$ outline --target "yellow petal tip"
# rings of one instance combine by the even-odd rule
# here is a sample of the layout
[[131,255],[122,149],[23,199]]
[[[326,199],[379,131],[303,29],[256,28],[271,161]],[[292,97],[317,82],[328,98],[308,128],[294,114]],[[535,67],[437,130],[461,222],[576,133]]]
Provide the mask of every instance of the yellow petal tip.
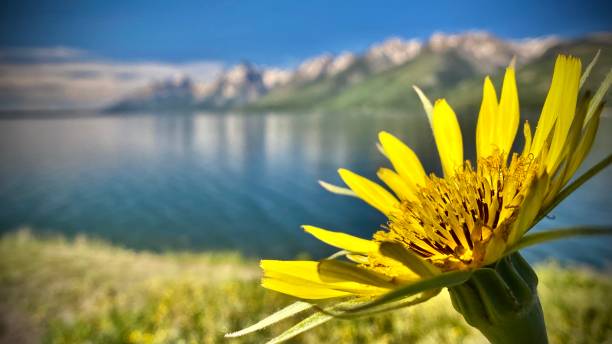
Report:
[[378,135],[379,140],[382,145],[383,143],[383,147],[385,146],[384,142],[389,140],[395,138],[392,134],[386,131],[380,131]]
[[513,56],[513,57],[510,62],[509,67],[508,65],[507,69],[511,69],[514,70],[516,65],[516,56]]
[[439,98],[441,99],[437,99],[435,102],[435,106],[437,106],[437,105],[446,103],[446,102],[445,98]]
[[343,168],[340,168],[337,170],[340,176],[344,179],[344,177],[349,176],[354,174],[353,172],[347,169]]

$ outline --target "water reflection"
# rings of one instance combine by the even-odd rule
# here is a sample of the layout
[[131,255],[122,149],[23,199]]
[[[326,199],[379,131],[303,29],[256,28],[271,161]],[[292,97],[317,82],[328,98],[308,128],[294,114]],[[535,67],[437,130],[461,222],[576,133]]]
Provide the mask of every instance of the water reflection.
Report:
[[[46,230],[68,233],[86,232],[130,246],[141,248],[237,249],[251,255],[284,258],[306,251],[317,257],[332,251],[303,233],[298,226],[308,223],[368,237],[386,219],[359,201],[326,194],[315,182],[319,179],[340,183],[336,171],[338,167],[348,167],[374,179],[377,166],[387,163],[374,146],[378,131],[387,130],[405,140],[423,159],[423,165],[430,171],[441,171],[427,119],[423,115],[393,114],[249,114],[218,114],[201,112],[193,114],[150,114],[50,119],[7,119],[0,122],[0,230],[7,231],[25,225],[41,231]],[[587,223],[612,224],[612,217],[609,213],[611,173],[607,171],[555,212],[556,219],[544,221],[542,227]],[[610,239],[588,244],[586,240],[577,245],[584,248],[565,253],[566,247],[551,246],[530,252],[531,257],[542,258],[552,255],[572,256],[585,261],[594,260],[596,256],[611,257]],[[594,149],[599,157],[608,152],[610,139],[601,134]],[[466,152],[473,150],[473,139],[466,135]],[[609,131],[611,124],[609,119],[604,119],[601,132]],[[463,119],[462,128],[474,125]]]

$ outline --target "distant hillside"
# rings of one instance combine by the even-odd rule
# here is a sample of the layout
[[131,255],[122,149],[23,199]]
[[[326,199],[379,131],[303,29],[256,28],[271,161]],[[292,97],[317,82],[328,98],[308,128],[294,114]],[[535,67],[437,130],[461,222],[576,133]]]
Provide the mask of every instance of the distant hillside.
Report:
[[209,84],[194,83],[188,76],[178,76],[173,79],[154,83],[149,87],[127,97],[106,109],[112,112],[130,111],[183,110],[212,109],[219,110],[234,108],[256,100],[267,93],[269,89],[286,83],[290,76],[289,72],[281,69],[259,69],[246,61],[229,69],[213,82]]
[[500,84],[504,69],[513,57],[517,57],[518,79],[522,107],[540,107],[549,85],[556,55],[561,53],[574,55],[582,58],[585,69],[599,48],[602,53],[586,87],[595,88],[612,64],[612,34],[599,34],[571,40],[548,37],[515,41],[502,40],[486,32],[469,32],[454,35],[435,34],[426,42],[393,38],[373,45],[361,54],[346,52],[337,55],[323,54],[306,60],[294,70],[260,67],[245,62],[228,70],[212,83],[203,85],[194,83],[187,79],[157,83],[148,89],[128,97],[110,108],[115,111],[189,109],[256,111],[305,111],[309,110],[334,111],[360,110],[367,111],[416,109],[421,105],[411,88],[412,84],[420,86],[430,98],[446,97],[456,109],[476,108],[480,102],[483,77],[490,74],[496,83]]
[[189,77],[177,77],[173,79],[154,83],[147,88],[127,97],[108,108],[107,111],[137,111],[172,110],[192,109],[196,106],[195,86]]
[[[336,111],[353,110],[396,110],[417,109],[421,106],[415,93],[411,89],[411,85],[419,85],[430,98],[446,97],[454,107],[461,109],[477,107],[480,101],[483,79],[486,74],[490,74],[497,85],[501,86],[501,81],[505,65],[512,59],[509,55],[504,65],[490,66],[484,70],[474,64],[474,59],[467,56],[456,49],[447,49],[441,52],[430,47],[425,49],[415,58],[389,70],[369,75],[364,67],[354,67],[360,74],[350,69],[340,75],[315,82],[298,89],[281,89],[273,92],[254,103],[249,105],[247,109],[262,110],[290,110],[296,108]],[[518,61],[518,84],[522,107],[540,107],[543,103],[551,79],[555,58],[559,54],[569,54],[582,58],[584,69],[595,55],[597,50],[601,50],[600,58],[585,88],[595,89],[612,65],[612,34],[602,34],[595,36],[557,43],[547,49],[542,55],[530,60]],[[357,82],[351,83],[346,82],[353,75],[361,77]]]
[[426,51],[410,62],[373,76],[359,83],[352,85],[343,91],[324,101],[321,105],[325,109],[336,110],[350,108],[370,110],[383,109],[399,109],[416,108],[420,104],[411,88],[412,85],[418,84],[432,97],[438,97],[449,93],[448,91],[453,89],[463,80],[473,77],[480,74],[469,62],[462,58],[454,51],[435,53],[431,51]]
[[[446,96],[459,105],[471,105],[481,96],[473,91],[456,94],[465,81],[475,79],[481,80],[486,73],[496,73],[515,56],[522,62],[528,62],[544,53],[551,46],[559,41],[552,37],[515,42],[504,41],[485,32],[469,32],[464,34],[452,35],[435,34],[413,54],[406,58],[380,67],[380,62],[372,59],[373,52],[379,50],[390,52],[390,40],[382,44],[373,46],[342,73],[306,84],[296,85],[289,84],[271,91],[268,95],[245,107],[250,110],[274,110],[315,109],[335,111],[352,110],[374,110],[414,108],[420,104],[411,89],[411,85],[419,85],[431,97]],[[395,43],[394,51],[402,51]]]

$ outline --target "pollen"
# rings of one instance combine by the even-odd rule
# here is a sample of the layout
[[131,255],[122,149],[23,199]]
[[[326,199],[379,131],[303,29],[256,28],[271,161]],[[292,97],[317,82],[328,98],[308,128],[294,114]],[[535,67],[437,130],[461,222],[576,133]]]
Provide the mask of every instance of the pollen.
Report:
[[481,266],[491,243],[494,239],[506,241],[529,186],[536,172],[536,163],[531,156],[513,155],[509,164],[506,164],[503,154],[496,154],[479,160],[477,170],[467,161],[451,177],[440,178],[432,174],[426,178],[425,186],[420,186],[417,201],[404,201],[390,214],[388,223],[373,236],[376,241],[394,241],[402,244],[424,259],[445,270],[467,269],[477,266]]

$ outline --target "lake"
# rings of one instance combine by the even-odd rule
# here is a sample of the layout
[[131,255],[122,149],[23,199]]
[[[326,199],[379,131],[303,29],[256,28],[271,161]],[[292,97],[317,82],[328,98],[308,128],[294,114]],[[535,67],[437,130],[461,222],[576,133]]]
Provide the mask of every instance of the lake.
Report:
[[[0,119],[0,231],[4,232],[26,227],[36,232],[61,233],[70,236],[83,233],[135,249],[237,250],[251,257],[289,258],[305,254],[319,258],[333,250],[303,232],[299,225],[310,224],[368,237],[386,220],[383,216],[357,199],[329,194],[316,183],[320,179],[340,184],[336,171],[341,166],[374,178],[377,167],[388,164],[375,147],[378,132],[385,129],[401,138],[416,151],[428,171],[440,171],[435,145],[424,114],[334,114],[316,113],[294,114],[225,114],[201,113],[104,115],[106,114],[72,113],[50,118],[14,115]],[[586,224],[612,226],[612,169],[608,169],[590,181],[537,226],[540,229]],[[552,257],[568,262],[581,262],[598,266],[609,265],[612,260],[612,238],[570,239],[526,251],[529,260],[540,260]],[[602,122],[593,151],[585,165],[590,166],[610,152],[612,121],[608,112]],[[473,158],[473,124],[462,118],[466,151]]]

